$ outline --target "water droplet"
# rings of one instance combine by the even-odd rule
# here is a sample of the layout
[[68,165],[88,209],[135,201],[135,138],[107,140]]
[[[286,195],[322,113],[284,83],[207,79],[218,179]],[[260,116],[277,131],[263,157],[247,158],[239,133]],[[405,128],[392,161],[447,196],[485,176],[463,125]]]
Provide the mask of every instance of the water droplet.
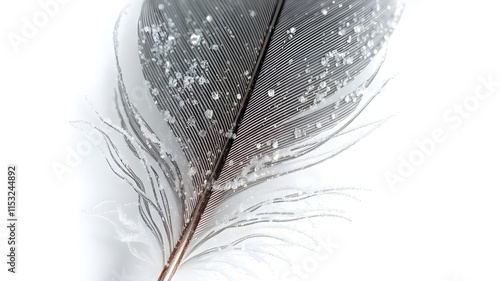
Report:
[[255,17],[257,13],[255,12],[257,11],[251,10],[249,12],[251,17]]
[[213,17],[211,15],[207,15],[206,19],[208,22],[212,22],[213,21]]
[[229,27],[225,26],[224,28],[228,33],[230,37],[231,38],[235,38],[235,36],[233,32]]
[[296,139],[302,137],[304,134],[303,130],[299,128],[295,128],[294,131],[294,135]]
[[237,96],[236,96],[238,100],[241,99],[241,94],[237,94]]
[[213,115],[213,110],[209,109],[204,112],[206,113],[204,113],[206,118],[211,119],[212,119]]
[[164,120],[169,123],[171,124],[175,123],[176,120],[175,117],[173,117],[169,111],[164,111],[163,116],[164,114]]
[[170,87],[176,87],[178,84],[177,79],[173,78],[174,77],[169,77],[169,79],[168,83]]
[[274,97],[275,95],[275,90],[274,89],[270,89],[268,92],[268,96],[270,97]]
[[171,66],[172,68],[172,63],[170,61],[166,61],[164,65],[164,67],[169,73]]
[[289,34],[293,34],[292,35],[296,33],[296,31],[297,31],[295,27],[291,27],[293,28],[290,28],[289,32],[291,33]]
[[208,67],[208,61],[204,60],[200,62],[200,66],[204,69]]
[[275,153],[273,156],[273,160],[276,161],[278,161],[280,156],[279,153]]
[[275,150],[276,149],[279,147],[279,144],[277,140],[274,140],[272,144],[272,146]]
[[321,122],[317,122],[316,124],[316,128],[318,128],[318,129],[322,127],[322,123]]
[[334,113],[333,114],[332,112],[331,117],[333,121],[336,117],[336,114]]
[[165,6],[164,4],[159,4],[158,7],[160,10],[164,10]]
[[197,34],[192,34],[190,38],[190,43],[194,46],[196,46],[200,44],[201,40],[201,36]]
[[326,8],[323,8],[321,11],[321,12],[323,15],[327,15],[328,12]]
[[324,57],[321,59],[321,64],[326,67],[327,65],[328,67],[329,59],[325,57]]
[[197,173],[196,169],[194,167],[190,167],[188,171],[188,175],[192,177],[193,176]]
[[361,50],[361,54],[366,57],[369,53],[368,50],[369,49],[365,46],[362,46]]
[[194,79],[193,77],[189,76],[185,76],[183,82],[184,86],[183,84],[184,88],[186,88],[193,84],[195,80]]

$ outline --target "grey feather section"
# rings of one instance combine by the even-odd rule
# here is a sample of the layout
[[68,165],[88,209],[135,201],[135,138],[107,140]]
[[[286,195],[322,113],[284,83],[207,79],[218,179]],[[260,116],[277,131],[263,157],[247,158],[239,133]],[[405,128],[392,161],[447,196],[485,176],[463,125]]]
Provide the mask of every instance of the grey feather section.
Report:
[[[267,0],[237,1],[191,1],[148,1],[144,3],[139,24],[139,43],[143,72],[159,108],[164,114],[171,128],[179,140],[185,154],[192,167],[191,171],[196,192],[200,192],[204,184],[222,150],[227,139],[232,137],[232,131],[237,113],[241,108],[243,96],[249,83],[248,77],[255,67],[256,63],[276,2]],[[194,209],[194,204],[190,204],[190,210]]]

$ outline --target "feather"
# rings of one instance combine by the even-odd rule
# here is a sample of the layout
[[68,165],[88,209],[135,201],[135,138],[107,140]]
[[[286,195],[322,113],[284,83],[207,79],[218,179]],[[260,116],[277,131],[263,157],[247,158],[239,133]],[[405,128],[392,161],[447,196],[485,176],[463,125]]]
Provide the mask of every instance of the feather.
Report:
[[[120,135],[131,155],[125,156],[109,133],[87,122],[74,122],[85,131],[97,129],[104,136],[105,144],[102,149],[113,172],[134,188],[138,197],[138,212],[160,248],[164,267],[158,280],[171,280],[179,266],[201,260],[222,249],[237,249],[249,239],[278,240],[282,243],[307,246],[307,234],[285,224],[289,222],[318,216],[345,217],[331,208],[295,208],[297,203],[308,201],[320,196],[347,195],[350,189],[304,187],[296,189],[271,187],[266,196],[253,196],[272,179],[315,165],[340,153],[380,125],[382,120],[347,130],[350,124],[381,90],[387,81],[376,78],[385,57],[387,42],[400,16],[400,10],[396,0],[359,1],[280,0],[224,1],[178,0],[174,1],[146,0],[142,6],[138,22],[138,49],[142,73],[157,110],[142,110],[130,100],[118,56],[118,39],[119,19],[115,28],[115,49],[118,73],[118,92],[114,96],[121,125],[116,125],[98,114],[108,130]],[[287,240],[261,232],[234,234],[237,229],[251,225],[257,225],[290,232],[302,238]],[[273,250],[252,249],[257,256],[269,256],[286,261],[286,257]],[[214,238],[225,234],[225,244],[209,247]],[[131,158],[139,162],[140,173],[128,163]],[[143,115],[155,116],[149,119]]]

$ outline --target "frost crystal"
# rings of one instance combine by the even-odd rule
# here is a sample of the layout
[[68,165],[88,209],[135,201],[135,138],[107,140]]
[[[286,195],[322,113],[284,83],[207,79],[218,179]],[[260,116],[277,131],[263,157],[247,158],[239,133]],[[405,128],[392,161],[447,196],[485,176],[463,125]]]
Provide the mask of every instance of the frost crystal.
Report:
[[361,50],[361,54],[366,57],[367,56],[369,55],[369,52],[366,46],[362,46]]
[[200,44],[201,40],[201,36],[197,34],[192,34],[190,38],[190,43],[194,46],[196,46]]
[[198,82],[201,86],[202,85],[207,82],[206,78],[202,77],[201,76],[198,80]]
[[176,121],[175,117],[173,117],[169,111],[164,111],[163,115],[164,117],[164,121],[165,121],[172,124],[173,123]]
[[208,110],[205,111],[205,117],[209,119],[212,119],[213,115],[213,110],[208,109]]
[[276,149],[279,147],[279,144],[277,140],[275,140],[274,142],[273,140],[272,146],[275,150]]
[[188,175],[192,177],[193,176],[197,173],[196,169],[194,167],[190,167],[188,171]]
[[305,130],[299,128],[295,128],[294,133],[295,138],[299,138],[306,135]]
[[187,88],[195,82],[193,81],[195,81],[193,77],[189,76],[185,76],[184,79],[183,83],[184,88]]
[[325,57],[324,56],[321,60],[321,64],[324,66],[328,66],[329,59]]
[[173,78],[174,77],[169,77],[169,81],[168,83],[170,87],[175,87],[179,84],[178,83],[177,79]]

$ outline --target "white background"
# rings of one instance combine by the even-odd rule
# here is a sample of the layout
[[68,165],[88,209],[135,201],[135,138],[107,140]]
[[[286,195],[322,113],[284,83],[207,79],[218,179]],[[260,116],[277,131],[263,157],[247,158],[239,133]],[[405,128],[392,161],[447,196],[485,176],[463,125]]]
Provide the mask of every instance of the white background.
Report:
[[[308,274],[308,280],[383,280],[387,281],[406,280],[448,281],[500,280],[500,208],[499,149],[500,86],[495,87],[490,97],[471,107],[475,90],[482,85],[480,78],[500,82],[499,4],[494,1],[422,1],[408,1],[405,14],[392,43],[389,61],[396,65],[399,73],[383,94],[369,107],[397,114],[384,126],[350,150],[310,173],[337,172],[336,179],[343,184],[353,184],[372,190],[347,213],[354,220],[334,235],[341,247],[333,255]],[[69,0],[17,52],[8,39],[8,33],[20,33],[24,17],[31,18],[42,9],[36,1],[3,1],[0,5],[1,33],[0,169],[5,169],[9,163],[18,165],[19,234],[19,273],[14,277],[6,272],[6,265],[0,266],[0,280],[93,280],[85,263],[95,242],[88,239],[82,223],[82,212],[92,200],[78,174],[80,167],[99,162],[98,152],[94,151],[60,180],[53,170],[53,163],[65,163],[69,148],[76,148],[83,138],[68,124],[90,110],[84,95],[96,98],[101,94],[109,95],[113,89],[114,75],[109,70],[112,65],[112,28],[117,15],[125,2],[120,0],[96,1]],[[446,137],[403,182],[391,188],[385,177],[389,171],[396,174],[402,159],[408,159],[419,149],[415,142],[430,138],[436,129],[444,131]],[[465,102],[470,110],[459,125],[445,120],[442,116]],[[2,226],[0,230],[2,257],[6,252],[6,228]],[[6,188],[0,194],[1,214],[5,214]]]

